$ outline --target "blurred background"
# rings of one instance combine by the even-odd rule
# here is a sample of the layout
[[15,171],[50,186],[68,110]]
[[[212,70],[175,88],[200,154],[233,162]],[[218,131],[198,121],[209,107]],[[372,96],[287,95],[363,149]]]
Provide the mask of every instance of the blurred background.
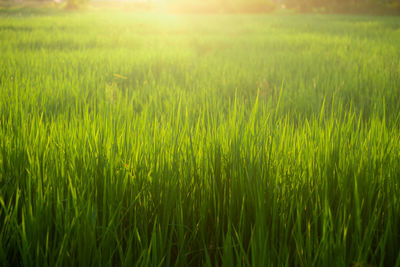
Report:
[[95,8],[99,9],[104,8],[114,8],[138,11],[147,11],[151,10],[181,13],[258,13],[281,12],[312,13],[339,13],[362,14],[388,14],[395,15],[400,14],[400,0],[0,0],[1,7],[48,7],[46,6],[61,8],[72,9]]

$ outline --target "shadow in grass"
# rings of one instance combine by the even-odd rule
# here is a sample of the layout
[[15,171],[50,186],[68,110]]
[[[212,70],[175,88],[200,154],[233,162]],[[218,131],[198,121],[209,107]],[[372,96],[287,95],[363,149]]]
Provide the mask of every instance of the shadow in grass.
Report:
[[34,29],[32,27],[22,26],[4,25],[6,26],[0,26],[0,33],[1,31],[5,31],[22,32],[30,32]]
[[37,16],[46,15],[52,15],[65,13],[68,11],[59,8],[49,7],[39,7],[23,6],[1,7],[0,5],[0,16],[21,17]]

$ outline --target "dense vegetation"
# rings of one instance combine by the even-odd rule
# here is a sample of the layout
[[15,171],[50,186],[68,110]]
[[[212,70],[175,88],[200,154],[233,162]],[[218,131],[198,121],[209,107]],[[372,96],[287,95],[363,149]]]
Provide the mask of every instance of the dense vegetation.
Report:
[[[127,10],[160,9],[160,6],[174,12],[187,13],[269,13],[283,8],[291,12],[304,13],[333,13],[337,14],[341,13],[352,14],[370,14],[381,15],[385,14],[400,15],[400,0],[135,0],[113,1],[68,0],[57,0],[57,3],[41,0],[27,0],[23,1],[7,0],[0,1],[0,6],[5,5],[20,5],[26,2],[29,4],[36,2],[48,7],[50,2],[52,7],[57,6],[63,6],[67,9],[78,9],[85,8],[89,6],[99,6],[119,5],[122,9]],[[64,1],[67,4],[59,4]]]
[[294,8],[300,11],[305,12],[315,11],[332,12],[357,13],[400,13],[400,0],[282,0],[281,2],[285,4],[290,8]]
[[127,13],[79,13],[63,15],[22,17],[2,16],[0,22],[0,265],[75,266],[122,265],[127,266],[169,265],[184,266],[215,265],[234,266],[400,266],[400,19],[380,17],[310,16],[170,16],[134,15]]
[[205,3],[210,6],[217,4],[219,4],[228,8],[233,6],[240,7],[245,11],[253,12],[262,11],[270,11],[275,7],[284,6],[287,8],[295,10],[299,12],[312,12],[335,13],[389,13],[396,14],[400,13],[400,0],[163,0],[168,3],[177,3],[184,4],[196,2],[197,3]]

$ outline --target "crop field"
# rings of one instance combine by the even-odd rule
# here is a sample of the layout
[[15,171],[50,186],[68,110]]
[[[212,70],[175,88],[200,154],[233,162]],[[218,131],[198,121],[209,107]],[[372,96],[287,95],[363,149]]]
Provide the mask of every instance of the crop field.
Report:
[[183,15],[96,11],[23,14],[1,11],[0,20],[0,266],[358,266],[400,266],[400,17],[325,15]]

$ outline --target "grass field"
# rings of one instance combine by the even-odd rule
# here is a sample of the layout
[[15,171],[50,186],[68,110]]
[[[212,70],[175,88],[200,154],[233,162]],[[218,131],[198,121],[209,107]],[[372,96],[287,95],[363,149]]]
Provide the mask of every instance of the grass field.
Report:
[[400,266],[400,18],[327,15],[173,15],[91,12],[28,15],[2,11],[0,19],[0,266],[99,266],[104,265],[149,266]]

